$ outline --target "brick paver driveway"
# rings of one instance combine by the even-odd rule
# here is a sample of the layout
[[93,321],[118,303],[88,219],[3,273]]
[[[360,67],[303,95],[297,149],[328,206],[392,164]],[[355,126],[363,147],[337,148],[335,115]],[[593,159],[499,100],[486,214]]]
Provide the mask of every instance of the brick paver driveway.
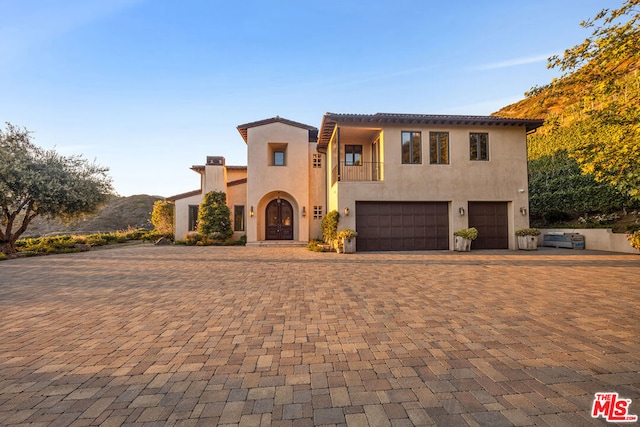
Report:
[[182,247],[142,245],[77,254],[20,259],[0,263],[0,425],[303,425],[479,425],[483,426],[607,424],[602,418],[592,420],[590,413],[595,392],[612,391],[632,400],[629,413],[640,414],[640,258],[636,256],[546,249],[533,253],[520,252],[328,254],[311,253],[302,248]]

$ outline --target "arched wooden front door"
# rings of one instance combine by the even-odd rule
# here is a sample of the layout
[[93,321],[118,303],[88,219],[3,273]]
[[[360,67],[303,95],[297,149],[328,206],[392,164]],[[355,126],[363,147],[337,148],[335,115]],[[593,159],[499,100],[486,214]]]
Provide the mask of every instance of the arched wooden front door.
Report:
[[273,200],[267,205],[266,212],[266,240],[293,240],[293,209],[290,203],[285,200],[279,198],[274,200]]

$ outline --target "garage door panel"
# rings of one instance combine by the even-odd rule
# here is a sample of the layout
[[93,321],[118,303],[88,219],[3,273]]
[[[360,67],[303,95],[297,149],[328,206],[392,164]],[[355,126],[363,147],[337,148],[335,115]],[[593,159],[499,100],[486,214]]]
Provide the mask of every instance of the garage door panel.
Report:
[[508,249],[509,240],[508,227],[508,210],[506,202],[469,202],[469,226],[478,229],[478,237],[472,244],[473,248],[480,249]]
[[393,250],[445,250],[449,248],[448,202],[356,202],[356,228],[358,232],[356,243],[358,251]]

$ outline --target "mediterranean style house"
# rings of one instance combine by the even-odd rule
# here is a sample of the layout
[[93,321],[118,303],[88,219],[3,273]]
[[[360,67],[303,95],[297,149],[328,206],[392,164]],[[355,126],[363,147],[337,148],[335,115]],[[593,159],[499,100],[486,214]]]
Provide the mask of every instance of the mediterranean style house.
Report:
[[477,116],[403,114],[342,114],[326,113],[319,128],[278,117],[239,125],[237,129],[247,145],[247,166],[226,166],[224,157],[210,156],[204,165],[191,167],[200,175],[200,189],[170,197],[175,203],[175,234],[178,239],[195,228],[198,208],[206,193],[214,190],[225,192],[232,215],[234,237],[246,236],[248,245],[272,241],[292,241],[300,244],[322,237],[321,220],[328,211],[337,210],[340,214],[339,229],[351,228],[357,231],[356,251],[453,250],[453,231],[469,227],[478,228],[478,239],[472,244],[475,249],[517,249],[515,230],[529,226],[526,135],[542,125],[543,120]]

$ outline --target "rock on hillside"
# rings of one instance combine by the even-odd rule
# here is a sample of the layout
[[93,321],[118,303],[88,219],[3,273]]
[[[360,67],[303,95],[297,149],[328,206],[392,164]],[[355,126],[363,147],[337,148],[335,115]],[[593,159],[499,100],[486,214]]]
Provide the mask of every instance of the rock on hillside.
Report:
[[124,230],[130,228],[153,228],[150,222],[154,201],[165,199],[159,196],[141,195],[135,195],[126,197],[113,196],[107,203],[96,215],[88,216],[68,224],[55,220],[48,220],[36,217],[23,237],[40,236],[51,234],[84,234],[94,232],[106,232]]

